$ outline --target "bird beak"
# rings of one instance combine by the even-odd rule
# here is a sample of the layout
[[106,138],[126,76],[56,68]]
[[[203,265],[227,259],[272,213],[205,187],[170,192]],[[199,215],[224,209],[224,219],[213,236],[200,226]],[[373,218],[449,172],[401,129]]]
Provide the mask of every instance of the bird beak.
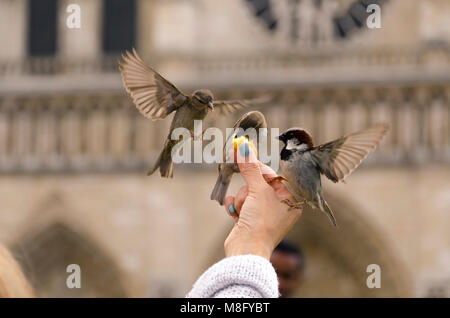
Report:
[[277,139],[281,141],[281,135],[277,136],[274,138]]
[[212,112],[214,109],[214,107],[213,102],[208,102],[207,106]]

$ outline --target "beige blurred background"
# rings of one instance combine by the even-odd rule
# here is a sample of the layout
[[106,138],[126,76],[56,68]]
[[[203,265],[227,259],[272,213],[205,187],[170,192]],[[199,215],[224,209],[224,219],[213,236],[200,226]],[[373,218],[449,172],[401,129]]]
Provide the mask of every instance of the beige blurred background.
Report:
[[[323,215],[307,210],[288,238],[302,246],[307,258],[305,281],[295,295],[301,297],[450,297],[450,2],[446,0],[411,1],[293,0],[0,0],[0,241],[13,250],[39,296],[72,297],[97,296],[182,297],[206,268],[223,256],[223,242],[232,225],[232,219],[209,196],[216,179],[216,165],[177,165],[173,180],[161,180],[158,175],[144,176],[161,148],[170,120],[151,122],[137,112],[123,88],[116,64],[122,50],[135,46],[145,60],[184,91],[205,87],[212,88],[218,98],[252,97],[268,92],[276,97],[270,105],[258,108],[265,113],[270,127],[286,128],[298,125],[311,131],[317,144],[377,122],[388,122],[392,130],[379,149],[341,185],[323,179],[326,195],[341,227],[333,229]],[[381,6],[381,29],[367,29],[365,7],[372,2]],[[82,274],[82,289],[66,288],[66,266],[78,263]],[[81,7],[81,29],[68,29],[66,7],[73,2]],[[368,264],[381,266],[381,289],[369,289],[366,285]],[[240,113],[228,118],[210,116],[206,124],[229,128]],[[233,178],[231,194],[243,183],[240,176]]]

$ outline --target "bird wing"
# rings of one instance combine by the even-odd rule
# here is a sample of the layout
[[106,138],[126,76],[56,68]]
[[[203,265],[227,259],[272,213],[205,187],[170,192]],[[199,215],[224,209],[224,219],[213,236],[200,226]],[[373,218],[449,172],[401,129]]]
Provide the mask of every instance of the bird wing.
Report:
[[214,103],[214,108],[219,110],[220,114],[225,115],[227,115],[237,110],[239,110],[248,107],[252,105],[257,105],[267,103],[272,100],[272,97],[267,95],[268,96],[264,96],[257,98],[252,99],[230,100],[216,100],[212,103]]
[[319,167],[320,172],[334,182],[341,181],[355,169],[357,168],[364,158],[368,155],[370,151],[374,150],[387,132],[388,130],[388,125],[380,124],[365,130],[350,134],[338,139],[313,148],[311,152],[313,159]]
[[133,54],[126,50],[126,55],[122,54],[122,59],[119,63],[119,67],[124,85],[127,91],[131,96],[134,103],[142,115],[153,120],[163,119],[169,114],[184,104],[189,98],[181,92],[171,83],[146,64],[139,56],[133,47]]

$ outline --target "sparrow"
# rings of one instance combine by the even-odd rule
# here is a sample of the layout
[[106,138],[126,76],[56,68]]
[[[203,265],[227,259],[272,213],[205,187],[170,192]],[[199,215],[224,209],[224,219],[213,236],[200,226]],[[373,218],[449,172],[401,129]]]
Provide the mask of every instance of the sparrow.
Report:
[[127,92],[132,98],[135,105],[142,115],[151,120],[161,120],[174,111],[175,113],[171,123],[170,130],[161,153],[147,175],[151,175],[159,168],[161,177],[169,178],[173,178],[173,164],[171,156],[171,152],[173,148],[179,141],[170,139],[171,134],[174,129],[183,127],[191,131],[193,137],[194,124],[194,120],[202,120],[207,116],[208,112],[218,109],[221,114],[227,114],[239,109],[249,106],[250,104],[263,103],[268,101],[267,97],[251,100],[215,100],[211,91],[207,89],[198,89],[189,96],[184,94],[174,85],[145,63],[133,48],[132,53],[128,51],[122,55],[122,60],[119,61],[119,69],[121,74],[122,80]]
[[350,134],[330,142],[315,147],[311,136],[306,130],[299,128],[291,128],[276,138],[285,143],[280,153],[280,168],[283,176],[273,178],[269,183],[276,181],[285,181],[284,183],[297,202],[293,203],[288,200],[282,201],[292,208],[298,208],[307,203],[313,208],[318,208],[326,214],[333,225],[338,226],[335,217],[331,209],[323,197],[321,182],[321,174],[336,183],[345,179],[352,171],[356,169],[372,150],[376,148],[389,129],[386,124],[379,124],[370,128]]
[[267,128],[267,124],[264,115],[258,111],[252,111],[243,115],[233,126],[233,132],[228,137],[223,150],[223,163],[218,164],[218,172],[219,174],[215,185],[211,194],[210,198],[219,202],[220,206],[224,204],[224,200],[232,177],[234,173],[239,173],[240,171],[237,163],[227,163],[227,158],[226,147],[230,139],[245,136],[245,130],[252,128],[256,129],[256,133],[259,133],[259,128]]

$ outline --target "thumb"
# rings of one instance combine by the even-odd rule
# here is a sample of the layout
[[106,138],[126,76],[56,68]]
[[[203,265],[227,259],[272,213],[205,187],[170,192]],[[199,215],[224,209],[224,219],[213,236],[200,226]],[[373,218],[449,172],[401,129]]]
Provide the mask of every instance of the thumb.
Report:
[[261,173],[257,157],[252,147],[251,148],[247,141],[239,145],[237,153],[237,163],[239,167],[241,173],[249,188],[249,192],[252,192],[260,188],[265,185],[265,181]]

